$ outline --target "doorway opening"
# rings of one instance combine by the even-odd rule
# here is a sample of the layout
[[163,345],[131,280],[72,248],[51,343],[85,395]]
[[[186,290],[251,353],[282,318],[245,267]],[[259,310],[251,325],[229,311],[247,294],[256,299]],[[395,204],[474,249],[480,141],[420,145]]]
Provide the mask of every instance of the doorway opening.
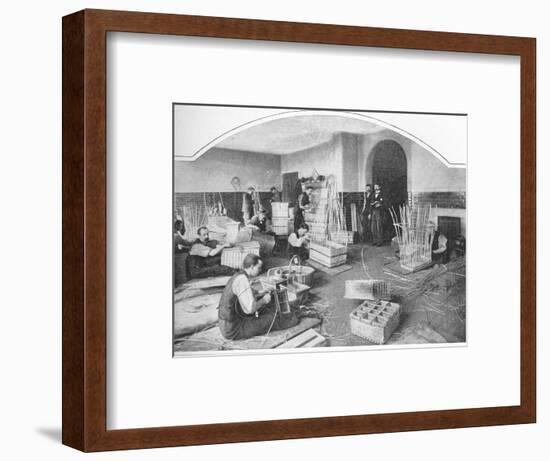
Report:
[[383,140],[374,146],[372,153],[373,156],[372,173],[373,184],[380,184],[387,208],[397,207],[406,203],[408,198],[407,189],[407,162],[405,152],[398,142],[391,140]]

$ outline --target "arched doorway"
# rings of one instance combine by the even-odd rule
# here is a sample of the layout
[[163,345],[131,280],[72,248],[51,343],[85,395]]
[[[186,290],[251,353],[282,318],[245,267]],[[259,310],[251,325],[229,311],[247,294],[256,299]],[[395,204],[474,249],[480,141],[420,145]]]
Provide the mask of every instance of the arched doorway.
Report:
[[388,208],[392,207],[396,207],[407,202],[407,162],[405,152],[398,142],[391,140],[383,140],[374,146],[371,155],[373,156],[372,171],[372,180],[373,184],[378,184],[382,187],[382,191]]

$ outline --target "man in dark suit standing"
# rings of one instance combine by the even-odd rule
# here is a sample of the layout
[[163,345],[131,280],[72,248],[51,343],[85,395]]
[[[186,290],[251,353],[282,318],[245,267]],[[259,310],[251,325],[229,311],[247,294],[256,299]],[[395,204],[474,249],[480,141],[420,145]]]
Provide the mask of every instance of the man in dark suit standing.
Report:
[[372,240],[371,224],[372,214],[372,208],[371,204],[372,196],[372,188],[371,184],[366,184],[364,194],[363,205],[361,211],[361,220],[363,231],[363,242],[371,242]]
[[371,227],[373,238],[373,246],[382,246],[384,242],[384,216],[386,205],[382,193],[380,184],[375,184],[371,202]]

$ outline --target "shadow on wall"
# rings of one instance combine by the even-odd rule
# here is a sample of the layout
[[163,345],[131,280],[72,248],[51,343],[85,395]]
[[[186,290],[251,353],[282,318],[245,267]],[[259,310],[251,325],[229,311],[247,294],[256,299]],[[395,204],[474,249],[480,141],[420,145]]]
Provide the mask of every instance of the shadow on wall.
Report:
[[61,443],[62,439],[62,432],[61,428],[57,427],[39,427],[41,428],[36,428],[36,432],[46,438],[52,441],[57,443]]

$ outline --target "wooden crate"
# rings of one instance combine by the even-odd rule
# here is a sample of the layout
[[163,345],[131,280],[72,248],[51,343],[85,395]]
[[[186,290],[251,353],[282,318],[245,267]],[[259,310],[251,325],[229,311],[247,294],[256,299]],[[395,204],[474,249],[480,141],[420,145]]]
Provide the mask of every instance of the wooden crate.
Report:
[[226,248],[222,251],[221,258],[221,264],[227,266],[237,269],[241,269],[244,258],[249,254],[253,254],[260,255],[260,246],[258,242],[254,241],[244,242],[235,246],[230,248]]
[[310,329],[290,339],[276,348],[284,349],[303,348],[318,347],[322,347],[328,345],[328,342],[326,338],[312,329]]
[[351,333],[377,344],[385,344],[399,324],[401,309],[400,305],[386,301],[374,300],[376,301],[367,300],[350,313],[350,321]]
[[309,255],[310,259],[319,263],[326,267],[331,268],[339,266],[345,264],[347,260],[347,254],[335,256],[329,256],[310,249]]
[[347,246],[334,242],[327,240],[323,242],[312,242],[310,245],[310,249],[327,256],[332,257],[343,255],[347,255]]

